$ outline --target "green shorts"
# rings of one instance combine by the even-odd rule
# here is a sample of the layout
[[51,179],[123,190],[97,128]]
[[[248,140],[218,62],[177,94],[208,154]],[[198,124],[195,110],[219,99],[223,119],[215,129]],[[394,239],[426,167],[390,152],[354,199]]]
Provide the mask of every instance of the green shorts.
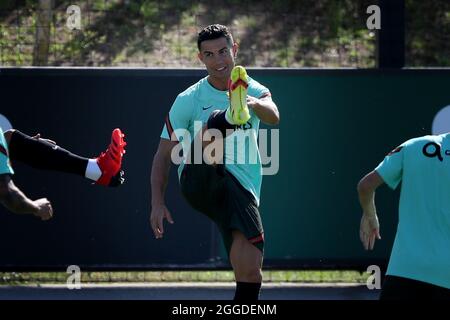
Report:
[[204,164],[187,164],[183,169],[180,179],[181,190],[188,203],[195,209],[206,215],[215,222],[221,233],[228,255],[230,254],[232,239],[232,230],[240,230],[250,242],[263,252],[264,246],[264,234],[260,214],[255,200],[252,194],[244,188],[232,174],[225,170],[224,164],[215,166]]

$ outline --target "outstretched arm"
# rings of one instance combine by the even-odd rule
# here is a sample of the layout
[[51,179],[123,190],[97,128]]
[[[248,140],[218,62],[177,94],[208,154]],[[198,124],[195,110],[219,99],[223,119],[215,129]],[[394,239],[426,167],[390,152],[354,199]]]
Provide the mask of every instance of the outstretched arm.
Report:
[[170,213],[165,204],[164,198],[168,180],[171,164],[171,152],[173,148],[178,142],[170,141],[171,140],[161,139],[158,149],[153,159],[151,174],[151,208],[150,223],[155,236],[157,239],[162,238],[164,232],[163,223],[163,219],[166,218],[170,223],[174,223]]
[[8,209],[13,212],[17,214],[31,214],[35,215],[39,217],[43,220],[47,220],[51,218],[53,214],[53,210],[50,202],[45,198],[36,200],[36,201],[31,200],[18,188],[15,185],[9,174],[2,174],[0,177],[0,202]]
[[279,123],[280,119],[278,108],[271,98],[272,97],[265,97],[259,99],[251,96],[247,96],[247,104],[249,108],[251,108],[262,122],[269,125],[276,125]]
[[359,197],[359,201],[363,211],[360,227],[360,238],[366,250],[373,249],[376,239],[381,239],[378,220],[375,203],[375,191],[384,182],[380,175],[376,171],[372,171],[360,180],[357,187]]

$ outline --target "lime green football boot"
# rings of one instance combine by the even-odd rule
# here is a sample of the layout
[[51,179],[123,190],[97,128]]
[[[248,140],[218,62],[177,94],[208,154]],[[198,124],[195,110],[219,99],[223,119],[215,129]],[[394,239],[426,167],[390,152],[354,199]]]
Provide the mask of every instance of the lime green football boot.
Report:
[[229,94],[230,106],[227,111],[227,118],[232,120],[235,125],[242,125],[246,123],[251,117],[249,111],[246,100],[247,98],[248,81],[249,81],[245,68],[241,66],[235,66],[232,71],[229,83]]

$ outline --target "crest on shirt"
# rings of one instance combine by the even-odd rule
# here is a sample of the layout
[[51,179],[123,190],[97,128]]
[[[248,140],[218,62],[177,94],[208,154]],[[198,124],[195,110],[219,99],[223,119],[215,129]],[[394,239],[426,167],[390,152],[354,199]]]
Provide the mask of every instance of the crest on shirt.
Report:
[[388,156],[392,155],[393,154],[397,153],[401,151],[403,147],[401,146],[398,147],[394,149],[390,152],[389,151]]

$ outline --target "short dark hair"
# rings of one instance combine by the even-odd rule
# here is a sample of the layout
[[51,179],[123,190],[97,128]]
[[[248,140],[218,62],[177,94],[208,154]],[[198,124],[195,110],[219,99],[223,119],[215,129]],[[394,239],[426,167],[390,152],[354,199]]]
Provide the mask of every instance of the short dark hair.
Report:
[[233,38],[228,28],[225,26],[218,24],[214,24],[206,27],[198,34],[197,45],[198,45],[198,49],[200,52],[201,43],[204,41],[217,39],[222,37],[226,38],[228,44],[231,46],[233,45]]

